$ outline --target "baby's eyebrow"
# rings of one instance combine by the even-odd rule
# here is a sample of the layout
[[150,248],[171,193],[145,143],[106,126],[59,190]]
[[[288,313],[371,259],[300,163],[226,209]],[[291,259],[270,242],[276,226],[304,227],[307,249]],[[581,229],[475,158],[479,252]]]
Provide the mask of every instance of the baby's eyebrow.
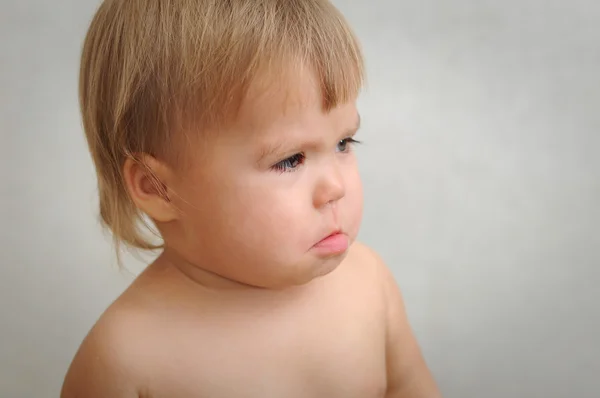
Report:
[[[286,144],[286,140],[281,140],[272,142],[262,145],[258,153],[258,158],[257,162],[260,163],[266,158],[271,156],[276,153],[280,152],[285,148]],[[360,114],[357,114],[357,120],[354,126],[346,131],[345,134],[349,135],[353,135],[360,129],[361,123],[361,119]]]
[[284,145],[284,141],[278,141],[276,142],[272,142],[268,144],[264,145],[262,145],[259,154],[258,159],[258,163],[262,162],[265,158],[269,157],[275,153],[280,152]]

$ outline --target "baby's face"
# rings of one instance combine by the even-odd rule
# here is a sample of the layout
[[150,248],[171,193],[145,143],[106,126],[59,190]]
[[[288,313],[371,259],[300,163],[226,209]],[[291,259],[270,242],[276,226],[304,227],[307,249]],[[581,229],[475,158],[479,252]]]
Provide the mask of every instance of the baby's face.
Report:
[[[358,127],[359,117],[354,100],[340,106],[327,113],[322,112],[322,96],[310,76],[296,80],[297,85],[286,90],[277,87],[266,92],[251,92],[234,125],[226,131],[205,140],[206,150],[199,149],[189,169],[181,174],[175,186],[170,187],[178,194],[172,199],[184,214],[168,231],[167,244],[174,249],[189,263],[228,279],[250,285],[264,287],[280,287],[304,283],[335,270],[345,255],[347,247],[356,239],[362,215],[362,189],[352,139]],[[323,239],[338,232],[338,236],[323,243]]]

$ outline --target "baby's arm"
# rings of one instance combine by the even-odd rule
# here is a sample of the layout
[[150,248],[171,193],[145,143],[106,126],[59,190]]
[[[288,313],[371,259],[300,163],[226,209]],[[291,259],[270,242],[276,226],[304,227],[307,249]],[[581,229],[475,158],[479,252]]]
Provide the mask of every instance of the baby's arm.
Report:
[[392,274],[382,261],[378,260],[381,264],[387,311],[387,334],[386,338],[387,374],[388,385],[386,398],[440,398],[441,395],[423,357],[420,349],[408,321],[401,294]]

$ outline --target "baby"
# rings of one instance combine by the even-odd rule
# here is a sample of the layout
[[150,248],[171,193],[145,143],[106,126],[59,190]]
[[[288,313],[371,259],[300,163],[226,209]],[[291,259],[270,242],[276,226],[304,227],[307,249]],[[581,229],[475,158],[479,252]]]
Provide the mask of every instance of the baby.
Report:
[[118,244],[145,250],[160,250],[159,256],[99,318],[81,345],[67,373],[61,398],[314,398],[348,398],[389,397],[432,398],[440,396],[409,325],[400,293],[389,270],[372,250],[356,241],[362,213],[362,190],[353,147],[360,122],[356,102],[363,80],[363,61],[357,40],[340,13],[326,0],[104,0],[93,20],[84,45],[80,79],[80,98],[84,127],[98,178],[101,217]]

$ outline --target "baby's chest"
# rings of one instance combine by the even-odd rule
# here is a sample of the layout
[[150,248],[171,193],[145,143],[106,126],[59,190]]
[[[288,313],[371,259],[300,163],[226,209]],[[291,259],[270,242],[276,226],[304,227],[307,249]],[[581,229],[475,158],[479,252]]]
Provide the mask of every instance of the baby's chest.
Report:
[[170,366],[170,375],[163,380],[158,396],[233,398],[274,397],[299,398],[326,397],[337,398],[374,398],[383,396],[385,388],[385,353],[383,325],[375,312],[369,313],[359,309],[332,313],[324,312],[313,317],[290,317],[283,323],[257,320],[255,326],[241,321],[237,330],[234,325],[218,334],[203,337],[205,341],[180,340],[180,351],[172,356],[173,362]]

